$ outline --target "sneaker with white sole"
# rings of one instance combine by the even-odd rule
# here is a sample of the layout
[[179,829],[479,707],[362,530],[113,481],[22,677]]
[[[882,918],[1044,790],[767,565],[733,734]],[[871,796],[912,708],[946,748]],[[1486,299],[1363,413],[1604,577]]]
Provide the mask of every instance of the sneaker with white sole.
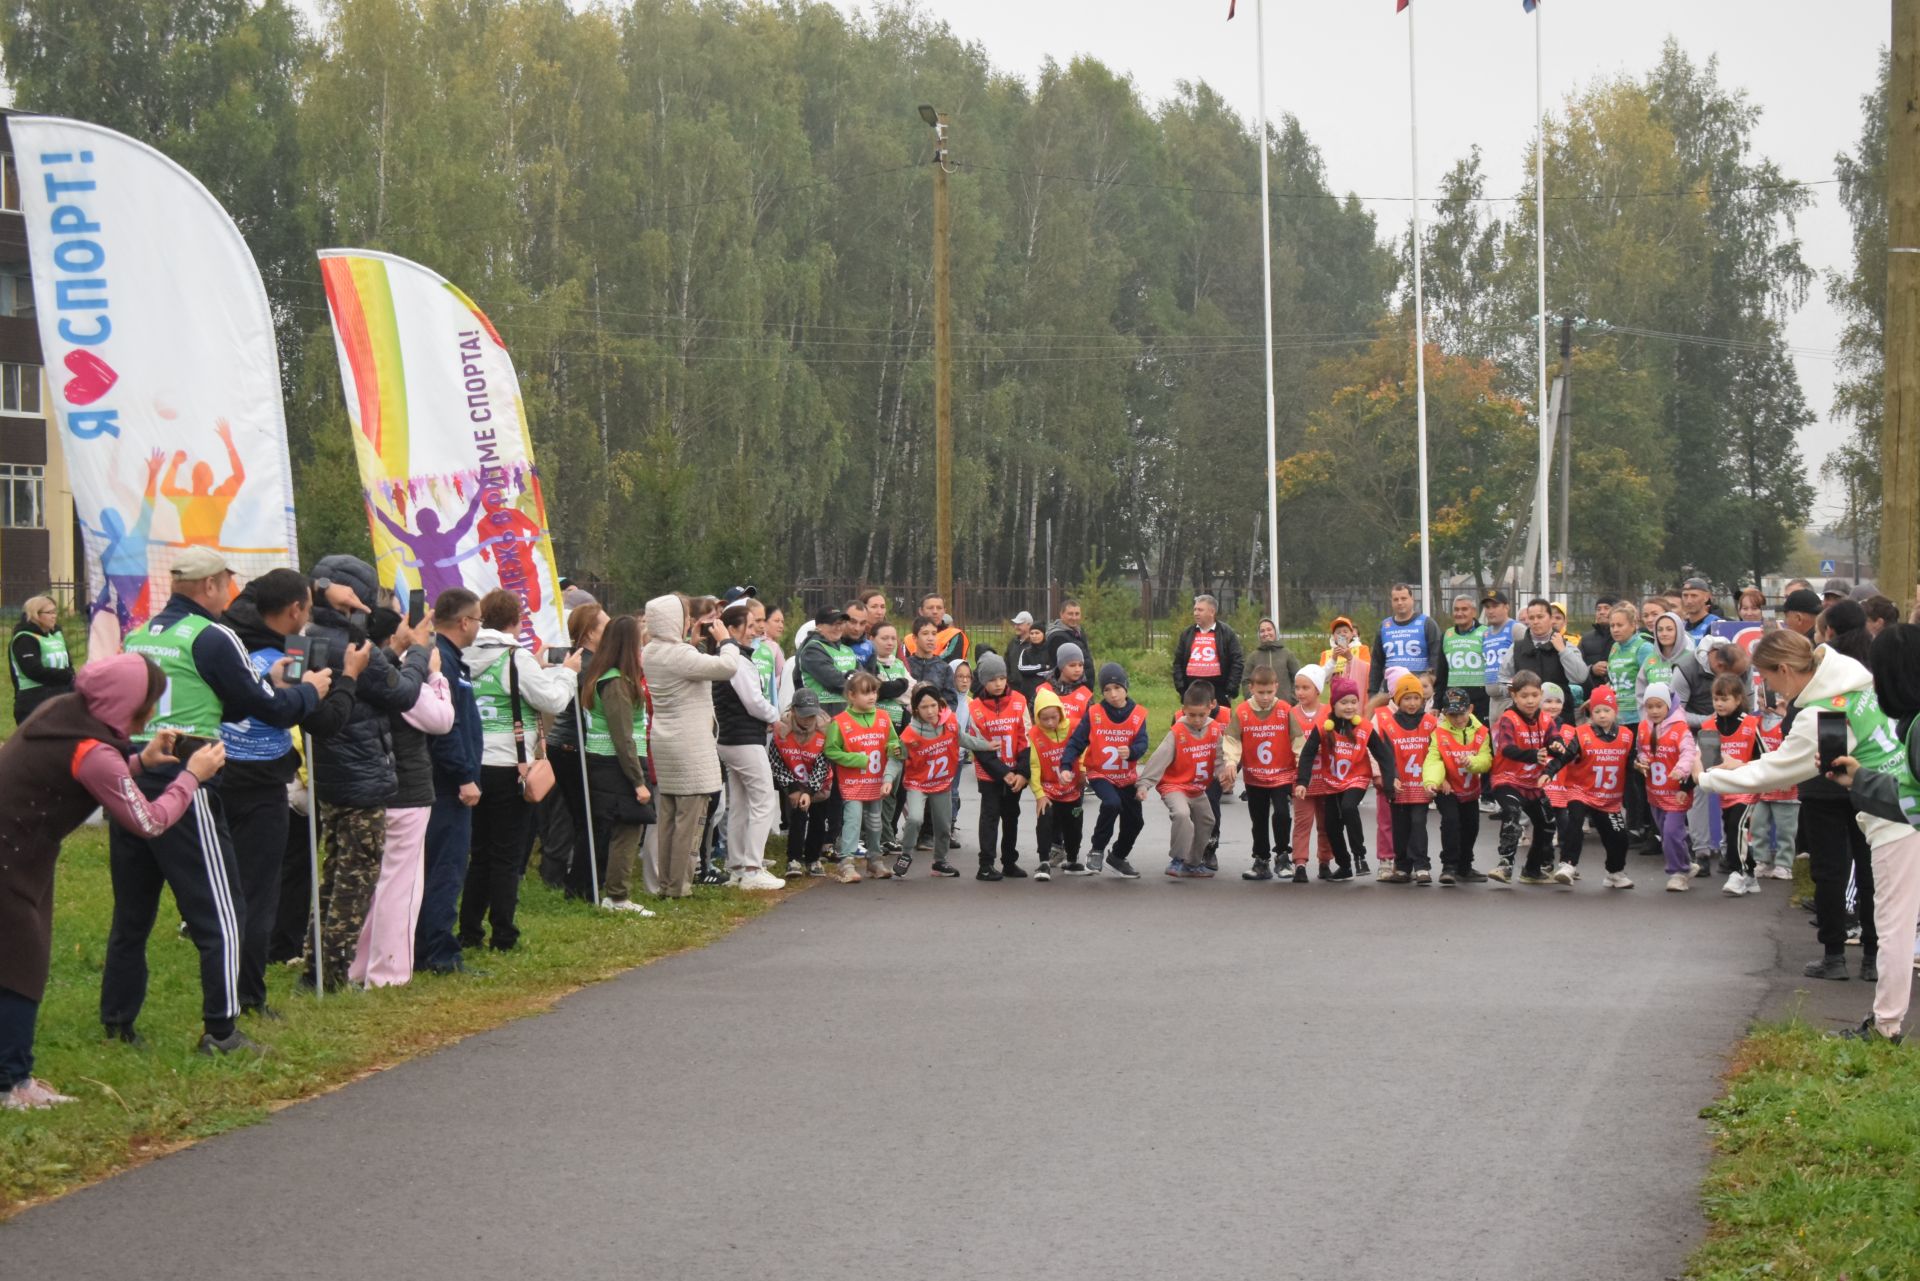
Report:
[[1791,881],[1795,878],[1793,871],[1790,867],[1774,866],[1767,875],[1774,879]]
[[1665,889],[1670,892],[1684,892],[1689,891],[1692,877],[1686,873],[1677,873],[1668,877]]
[[1042,860],[1038,863],[1032,877],[1035,881],[1044,882],[1051,880],[1050,862]]
[[1488,878],[1496,883],[1509,884],[1513,876],[1513,869],[1511,864],[1500,862],[1487,873]]
[[59,1093],[46,1083],[35,1077],[17,1083],[9,1090],[0,1094],[0,1107],[9,1110],[40,1110],[78,1101],[73,1097]]
[[1608,873],[1604,879],[1605,888],[1612,890],[1633,888],[1634,882],[1622,871],[1621,873]]
[[774,876],[763,869],[756,869],[744,874],[738,883],[738,889],[750,892],[759,892],[784,889],[787,885],[782,878]]
[[1745,876],[1745,893],[1749,895],[1757,895],[1762,893],[1761,878],[1757,873]]
[[1557,883],[1564,885],[1571,886],[1576,878],[1577,870],[1574,866],[1565,862],[1558,864],[1552,873],[1552,879]]
[[1737,871],[1728,874],[1723,884],[1722,889],[1723,894],[1730,896],[1740,896],[1745,894],[1747,879],[1743,873]]

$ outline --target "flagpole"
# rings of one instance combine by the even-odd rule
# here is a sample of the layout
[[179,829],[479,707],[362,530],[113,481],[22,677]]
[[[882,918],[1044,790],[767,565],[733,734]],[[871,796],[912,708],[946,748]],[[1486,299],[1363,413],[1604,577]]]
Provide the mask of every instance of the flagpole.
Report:
[[1432,593],[1432,560],[1430,543],[1428,433],[1424,348],[1424,314],[1422,226],[1418,153],[1415,29],[1417,6],[1410,6],[1408,13],[1410,140],[1412,195],[1412,253],[1414,288],[1416,364],[1417,443],[1418,450],[1422,610],[1430,617],[1437,616]]
[[1278,625],[1280,588],[1277,488],[1276,394],[1275,385],[1268,142],[1264,54],[1264,0],[1255,0],[1258,81],[1257,96],[1259,119],[1257,142],[1258,146],[1261,196],[1261,237],[1265,336],[1266,439],[1267,467],[1267,519],[1269,551],[1269,591],[1268,612]]
[[1544,113],[1543,50],[1541,5],[1535,4],[1532,16],[1536,25],[1536,211],[1538,410],[1538,475],[1536,508],[1539,525],[1539,574],[1540,596],[1551,600],[1551,578],[1549,501],[1550,427],[1547,409],[1547,329],[1545,275],[1546,246],[1544,236]]

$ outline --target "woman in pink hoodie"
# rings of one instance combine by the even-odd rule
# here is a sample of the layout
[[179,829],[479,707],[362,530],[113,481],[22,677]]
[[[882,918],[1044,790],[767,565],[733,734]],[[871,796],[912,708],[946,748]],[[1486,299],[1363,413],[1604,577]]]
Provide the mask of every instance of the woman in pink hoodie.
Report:
[[129,738],[144,727],[166,686],[160,667],[139,655],[119,655],[87,663],[75,676],[74,693],[49,700],[0,748],[0,1106],[10,1110],[42,1108],[72,1100],[31,1076],[34,1027],[50,968],[54,867],[63,840],[99,806],[117,824],[145,838],[163,833],[187,812],[198,787],[223,767],[226,749],[218,741],[199,749],[158,798],[145,799],[132,772],[172,764],[173,731],[159,731],[142,753],[132,753]]

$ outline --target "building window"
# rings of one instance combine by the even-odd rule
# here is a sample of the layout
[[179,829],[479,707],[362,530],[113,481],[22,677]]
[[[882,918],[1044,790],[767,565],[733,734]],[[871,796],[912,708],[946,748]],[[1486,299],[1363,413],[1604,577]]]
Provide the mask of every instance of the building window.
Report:
[[31,274],[22,267],[9,266],[0,269],[0,316],[31,318],[36,314]]
[[5,363],[0,365],[0,412],[10,415],[42,417],[41,382],[41,367],[37,365]]
[[0,464],[0,528],[45,528],[44,489],[44,467],[20,464]]
[[22,212],[19,181],[15,158],[12,152],[0,152],[0,210],[11,212]]

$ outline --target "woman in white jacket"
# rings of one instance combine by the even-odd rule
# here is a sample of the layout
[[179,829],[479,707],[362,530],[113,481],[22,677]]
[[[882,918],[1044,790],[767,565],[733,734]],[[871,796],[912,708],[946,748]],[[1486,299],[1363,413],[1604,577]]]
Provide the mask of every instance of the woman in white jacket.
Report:
[[[722,789],[712,685],[731,680],[741,664],[752,665],[736,653],[705,654],[685,640],[686,608],[679,595],[664,595],[648,602],[645,612],[650,638],[641,655],[652,706],[650,753],[656,776],[657,842],[662,897],[691,897],[692,874],[704,827],[709,797]],[[716,646],[728,637],[716,620],[708,625]]]
[[[1808,781],[1820,773],[1818,739],[1820,714],[1840,714],[1847,724],[1847,755],[1869,768],[1893,774],[1903,793],[1920,793],[1908,768],[1904,749],[1875,696],[1873,677],[1864,665],[1824,646],[1817,648],[1797,633],[1784,630],[1767,634],[1754,648],[1753,663],[1776,692],[1791,700],[1797,714],[1781,746],[1742,766],[1711,769],[1702,776],[1700,787],[1715,794],[1775,791]],[[1913,978],[1904,960],[1913,948],[1920,905],[1920,832],[1910,825],[1862,812],[1856,818],[1871,848],[1874,889],[1873,917],[1880,945],[1890,948],[1899,960],[1879,972],[1877,953],[1862,954],[1862,977],[1876,980],[1872,1016],[1843,1035],[1865,1039],[1901,1036]]]
[[458,938],[463,949],[481,946],[483,922],[491,925],[491,947],[504,951],[514,946],[519,934],[515,921],[523,851],[534,809],[522,796],[521,779],[539,741],[538,715],[564,713],[575,696],[580,654],[576,649],[562,666],[545,666],[516,639],[523,608],[520,596],[500,588],[481,598],[481,628],[461,656],[471,678],[483,734],[481,796],[474,811],[471,855],[460,910]]

